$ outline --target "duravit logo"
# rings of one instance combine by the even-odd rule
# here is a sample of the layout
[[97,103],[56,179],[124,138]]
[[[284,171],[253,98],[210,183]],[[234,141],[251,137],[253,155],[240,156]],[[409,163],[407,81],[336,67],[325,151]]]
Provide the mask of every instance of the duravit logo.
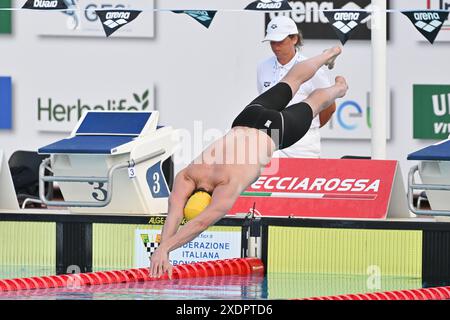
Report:
[[277,9],[281,8],[282,4],[282,2],[286,0],[259,0],[261,1],[255,6],[259,9]]
[[66,4],[63,0],[28,0],[23,6],[22,8],[26,9],[43,10],[57,10],[62,9],[60,10],[66,9],[68,8]]
[[144,111],[149,109],[150,101],[150,90],[146,90],[142,93],[133,93],[129,98],[111,98],[96,102],[86,102],[81,98],[76,99],[76,101],[69,102],[65,102],[51,98],[45,98],[39,97],[37,100],[37,105],[38,121],[59,122],[68,122],[79,119],[85,111],[93,110],[118,111]]
[[260,1],[255,1],[249,4],[245,9],[248,10],[273,10],[271,11],[280,10],[292,10],[291,6],[290,5],[287,0],[258,0]]
[[40,0],[34,0],[34,7],[39,8],[56,8],[58,5],[58,1],[52,0],[54,1]]
[[0,77],[0,129],[8,129],[6,130],[12,129],[12,82],[11,77]]

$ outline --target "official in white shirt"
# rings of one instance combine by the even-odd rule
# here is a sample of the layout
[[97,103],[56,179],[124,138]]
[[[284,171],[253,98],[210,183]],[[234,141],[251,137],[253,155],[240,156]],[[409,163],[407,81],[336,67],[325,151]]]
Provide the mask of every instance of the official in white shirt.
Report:
[[[260,94],[264,92],[279,82],[295,64],[308,58],[300,54],[299,50],[302,45],[302,36],[293,20],[287,17],[280,16],[271,20],[267,26],[266,35],[263,42],[269,41],[274,55],[259,64],[257,70],[257,89]],[[310,129],[304,137],[295,144],[288,148],[277,151],[273,157],[314,158],[320,158],[321,150],[321,143],[320,128],[326,124],[336,110],[336,106],[334,103],[314,118]],[[319,69],[312,79],[303,83],[288,105],[291,105],[302,101],[314,90],[320,88],[328,87],[332,85],[324,69]]]

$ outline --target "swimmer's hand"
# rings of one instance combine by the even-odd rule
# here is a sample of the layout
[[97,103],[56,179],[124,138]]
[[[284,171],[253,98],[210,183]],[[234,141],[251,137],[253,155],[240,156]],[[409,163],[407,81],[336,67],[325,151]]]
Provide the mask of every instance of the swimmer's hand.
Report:
[[159,247],[152,255],[150,259],[150,276],[154,278],[158,278],[162,276],[165,272],[168,272],[169,279],[173,278],[172,277],[172,268],[173,268],[169,261],[169,253],[161,247]]

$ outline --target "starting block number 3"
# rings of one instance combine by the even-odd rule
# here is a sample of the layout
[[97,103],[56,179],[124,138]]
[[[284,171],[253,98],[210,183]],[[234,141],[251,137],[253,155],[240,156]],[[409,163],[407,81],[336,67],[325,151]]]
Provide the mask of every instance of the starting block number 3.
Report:
[[159,162],[154,165],[148,169],[147,174],[147,182],[153,197],[156,198],[164,198],[169,196],[169,193],[166,181],[161,169],[161,162]]
[[136,173],[135,166],[131,166],[133,167],[128,167],[128,175],[130,179],[134,178],[136,177]]

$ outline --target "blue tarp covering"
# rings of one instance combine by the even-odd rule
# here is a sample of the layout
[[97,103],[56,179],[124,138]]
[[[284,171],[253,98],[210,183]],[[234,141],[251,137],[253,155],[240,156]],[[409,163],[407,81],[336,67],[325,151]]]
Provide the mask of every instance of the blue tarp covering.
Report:
[[65,139],[59,141],[39,149],[38,152],[41,154],[55,154],[59,153],[82,154],[111,154],[111,150],[119,146],[127,143],[133,140],[134,136],[76,136],[76,137]]
[[151,112],[89,112],[86,116],[75,134],[91,134],[112,135],[116,134],[133,135],[140,135],[151,115]]
[[450,161],[450,140],[445,141],[445,142],[434,145],[429,146],[408,155],[408,160],[433,160],[446,161]]

